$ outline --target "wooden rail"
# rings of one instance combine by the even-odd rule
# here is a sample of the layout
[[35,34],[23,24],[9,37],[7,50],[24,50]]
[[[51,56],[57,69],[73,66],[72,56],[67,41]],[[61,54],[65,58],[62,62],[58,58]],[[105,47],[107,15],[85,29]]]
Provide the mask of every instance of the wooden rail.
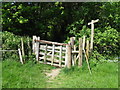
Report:
[[70,44],[61,43],[49,41],[43,40],[36,40],[34,41],[46,44],[50,44],[59,45],[65,46]]

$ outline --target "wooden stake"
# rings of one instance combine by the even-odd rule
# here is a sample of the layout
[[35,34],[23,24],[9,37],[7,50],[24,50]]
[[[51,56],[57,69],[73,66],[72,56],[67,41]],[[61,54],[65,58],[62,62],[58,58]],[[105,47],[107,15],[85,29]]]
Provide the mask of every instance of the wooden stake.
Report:
[[82,50],[86,49],[85,48],[85,36],[83,36],[83,46]]
[[23,61],[21,51],[19,47],[18,51],[20,59],[20,61],[23,65]]
[[86,45],[87,43],[86,48],[86,55],[88,58],[89,60],[89,40],[87,40]]
[[62,57],[62,46],[60,46],[60,50],[59,57],[59,67],[61,67]]
[[44,63],[46,63],[47,55],[47,44],[46,44],[44,56]]
[[52,53],[51,64],[52,65],[53,65],[54,59],[55,48],[55,44],[53,44]]
[[87,24],[90,25],[91,25],[91,39],[90,48],[91,52],[93,48],[93,43],[94,31],[94,23],[98,22],[100,20],[98,19],[97,20],[93,20]]
[[72,57],[71,52],[72,54],[71,47],[72,46],[68,45],[66,47],[66,62],[65,62],[67,66],[67,68],[71,68],[72,62]]
[[31,50],[29,37],[27,37],[28,43],[27,42],[28,48],[28,55],[31,55]]
[[33,36],[32,45],[33,53],[35,53],[35,44],[36,36]]
[[[74,50],[74,47],[75,37],[71,37],[70,40],[71,49]],[[72,53],[72,65],[74,66],[75,65],[74,56],[75,54]]]
[[85,52],[85,51],[84,49],[85,58],[86,56],[86,61],[88,65],[88,67],[90,74],[92,74],[90,68],[89,61],[88,63],[88,58]]
[[81,67],[82,65],[82,38],[79,38],[79,57],[78,66]]
[[[76,65],[76,61],[77,59],[76,60],[77,57],[75,53],[74,56],[74,61]],[[76,45],[74,45],[74,51],[76,51]]]
[[21,41],[22,53],[23,58],[25,56],[24,47],[23,38],[21,38]]
[[[36,60],[39,61],[39,42],[35,42],[35,50]],[[40,40],[40,37],[36,37],[36,40]]]

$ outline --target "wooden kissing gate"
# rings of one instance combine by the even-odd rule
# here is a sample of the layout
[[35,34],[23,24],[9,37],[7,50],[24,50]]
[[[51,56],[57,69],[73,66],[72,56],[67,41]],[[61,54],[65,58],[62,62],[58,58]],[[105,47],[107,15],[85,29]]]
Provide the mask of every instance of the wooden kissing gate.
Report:
[[72,66],[76,65],[76,64],[81,67],[82,65],[83,58],[84,56],[88,65],[88,68],[91,74],[90,67],[88,61],[89,56],[89,52],[91,52],[93,48],[93,44],[94,28],[94,23],[98,22],[99,20],[98,18],[97,20],[93,20],[87,25],[91,25],[91,41],[87,40],[85,36],[84,36],[80,38],[79,39],[79,44],[77,47],[75,44],[75,37],[71,37],[70,40],[71,41],[67,44],[65,43],[51,42],[53,41],[40,40],[40,37],[34,36],[33,35],[33,40],[32,44],[33,43],[32,47],[33,49],[33,53],[35,53],[36,59],[37,61],[41,63],[48,64],[59,67],[65,67],[70,68]]

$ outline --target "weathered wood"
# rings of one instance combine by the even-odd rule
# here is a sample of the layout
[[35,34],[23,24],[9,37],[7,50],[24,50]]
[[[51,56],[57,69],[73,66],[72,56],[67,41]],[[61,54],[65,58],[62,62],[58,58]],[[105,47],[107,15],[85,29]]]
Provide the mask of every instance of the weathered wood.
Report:
[[[42,49],[45,49],[46,46],[44,45],[40,45],[41,50]],[[56,47],[54,48],[59,50],[61,47],[59,46],[54,46]],[[46,48],[51,49],[52,49],[52,46],[49,46]],[[64,47],[62,47],[63,52],[65,50],[67,49]]]
[[18,50],[20,61],[23,65],[23,61],[21,51],[19,48]]
[[[38,62],[39,58],[39,42],[35,42],[35,51],[36,59]],[[40,40],[40,37],[37,37],[36,40]]]
[[61,48],[60,47],[59,59],[59,67],[61,67],[62,57],[62,46],[60,46]]
[[28,54],[31,55],[31,50],[30,41],[28,37],[27,38],[28,43],[27,41],[28,49]]
[[83,43],[82,41],[83,45],[83,49],[82,50],[86,49],[85,48],[85,36],[83,36]]
[[44,63],[46,63],[47,53],[47,43],[46,45],[44,55]]
[[79,38],[79,55],[78,66],[81,67],[82,65],[82,38]]
[[89,40],[87,40],[86,45],[87,43],[86,48],[86,55],[89,59]]
[[34,52],[35,54],[35,48],[36,46],[35,41],[37,37],[35,36],[33,36],[32,43],[33,54]]
[[21,44],[22,56],[24,57],[25,56],[24,47],[23,38],[21,38]]
[[[75,52],[74,57],[74,61],[76,65],[76,57],[77,57]],[[74,51],[76,51],[76,45],[74,45]],[[73,51],[72,52],[73,54]],[[78,52],[79,54],[79,51]]]
[[55,44],[53,44],[52,53],[51,64],[52,65],[53,65],[54,59],[55,48]]
[[61,45],[65,46],[69,44],[55,42],[42,40],[35,40],[35,41],[46,44],[52,44],[57,45]]
[[[73,52],[74,48],[74,44],[75,40],[74,41],[75,37],[71,37],[70,40],[71,49]],[[74,66],[75,65],[74,58],[74,54],[72,52],[72,65]]]
[[93,43],[94,31],[94,23],[98,22],[100,20],[98,19],[97,20],[93,20],[87,24],[90,25],[91,25],[91,39],[90,48],[91,52],[93,48]]
[[79,51],[72,51],[72,53],[79,53]]
[[88,58],[85,52],[85,51],[84,49],[85,58],[86,56],[86,61],[88,65],[88,67],[90,74],[92,74],[90,68],[89,61],[88,63]]
[[72,62],[72,57],[71,52],[72,54],[71,45],[67,45],[66,48],[66,55],[65,66],[67,66],[67,68],[71,68]]

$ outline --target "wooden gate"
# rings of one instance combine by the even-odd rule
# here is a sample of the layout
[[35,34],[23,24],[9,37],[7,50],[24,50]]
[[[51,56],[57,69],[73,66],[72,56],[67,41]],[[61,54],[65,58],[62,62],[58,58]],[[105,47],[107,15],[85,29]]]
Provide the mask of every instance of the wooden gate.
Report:
[[89,50],[89,42],[87,39],[86,44],[86,50],[85,47],[85,37],[84,35],[82,40],[82,38],[79,38],[79,44],[77,47],[75,44],[75,37],[71,37],[70,40],[70,42],[68,44],[55,42],[43,40],[40,40],[40,37],[33,36],[33,54],[34,52],[36,56],[36,60],[41,63],[48,64],[59,67],[66,67],[70,68],[72,66],[77,65],[81,67],[82,65],[83,58],[83,54],[84,54],[87,62],[88,64],[88,60],[89,54],[88,56]]
[[39,61],[41,63],[53,65],[53,66],[64,67],[68,65],[69,68],[68,62],[69,60],[68,61],[69,57],[68,56],[71,52],[66,48],[69,48],[70,45],[69,44],[54,42],[42,40],[40,40],[40,37],[33,36],[33,52],[35,53],[37,61]]

